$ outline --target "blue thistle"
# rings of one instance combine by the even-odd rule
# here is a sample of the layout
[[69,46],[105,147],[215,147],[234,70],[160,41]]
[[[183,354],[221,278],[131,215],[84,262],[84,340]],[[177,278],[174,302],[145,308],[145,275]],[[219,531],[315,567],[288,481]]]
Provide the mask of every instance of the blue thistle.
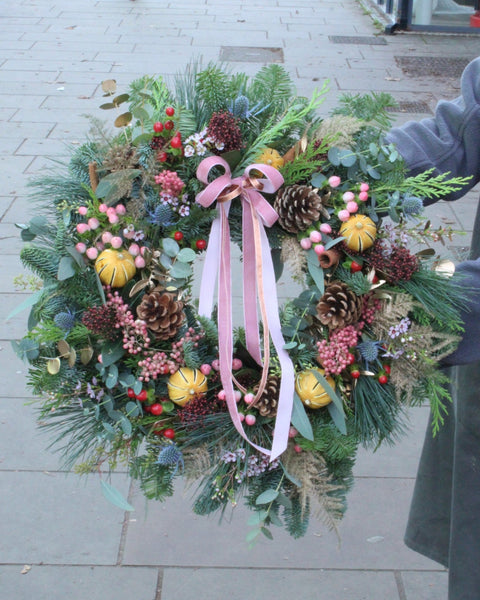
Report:
[[146,209],[148,214],[147,220],[154,225],[160,225],[166,227],[172,225],[173,223],[172,219],[173,213],[171,209],[168,205],[164,205],[158,204],[151,210],[148,208]]
[[377,341],[369,340],[359,343],[357,347],[368,369],[368,364],[374,362],[377,360],[379,352],[381,346],[381,342]]
[[56,314],[54,318],[54,323],[60,328],[66,331],[70,331],[74,327],[75,323],[75,314],[71,312],[68,308],[67,311],[61,312]]
[[251,109],[249,99],[245,95],[239,94],[234,100],[229,103],[228,107],[233,116],[242,119],[247,119],[251,117],[255,117],[268,108],[268,105],[262,107],[260,102],[253,107]]
[[173,444],[163,447],[160,451],[156,463],[163,466],[176,466],[171,476],[175,476],[180,464],[184,470],[184,464],[183,455],[174,442]]
[[420,215],[424,209],[422,200],[420,198],[413,196],[405,196],[402,201],[402,209],[406,217],[412,217]]

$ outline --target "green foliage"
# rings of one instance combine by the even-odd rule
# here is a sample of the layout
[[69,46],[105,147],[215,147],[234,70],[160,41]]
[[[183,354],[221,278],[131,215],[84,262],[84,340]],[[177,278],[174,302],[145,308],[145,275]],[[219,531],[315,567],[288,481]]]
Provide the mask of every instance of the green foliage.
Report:
[[367,123],[374,123],[379,126],[381,130],[385,131],[389,129],[393,121],[393,115],[387,111],[397,106],[395,99],[389,94],[383,92],[379,93],[371,92],[373,93],[363,95],[357,94],[353,95],[349,94],[342,95],[339,99],[342,106],[335,110],[333,114],[341,114],[355,117]]
[[302,182],[307,182],[313,174],[321,170],[326,161],[326,155],[329,145],[327,140],[323,140],[318,147],[312,143],[307,146],[305,152],[301,153],[292,161],[285,164],[280,170],[284,179],[284,187]]
[[20,252],[20,256],[22,263],[34,273],[45,281],[56,279],[59,262],[59,258],[54,249],[43,248],[30,245],[25,245]]
[[375,447],[382,442],[392,443],[405,431],[405,426],[403,412],[404,408],[396,400],[393,389],[389,384],[381,385],[375,376],[362,376],[357,380],[357,384],[354,390],[355,416],[354,433],[365,447]]
[[298,493],[293,493],[290,497],[291,503],[291,507],[285,507],[283,514],[285,523],[285,527],[289,534],[295,539],[299,539],[305,535],[308,527],[310,515],[310,504],[309,500],[304,508],[303,508],[299,498]]
[[415,397],[420,405],[426,397],[430,405],[432,434],[435,436],[440,430],[444,423],[444,418],[448,413],[451,408],[452,398],[449,389],[450,380],[448,376],[444,371],[432,369],[429,377],[424,378],[419,382],[415,392]]
[[130,470],[130,475],[139,481],[142,490],[146,498],[159,501],[163,501],[167,498],[173,495],[174,490],[172,473],[174,467],[156,464],[158,449],[153,448],[149,448],[146,453],[141,456],[135,457],[131,463]]
[[423,307],[433,321],[437,323],[441,329],[456,333],[463,331],[463,324],[459,314],[461,310],[466,308],[469,294],[462,285],[461,279],[456,277],[449,279],[433,270],[423,268],[413,274],[412,278],[407,281],[399,281],[398,286],[417,300]]
[[295,92],[293,83],[287,71],[280,64],[271,64],[262,67],[256,74],[247,90],[247,95],[252,101],[268,108],[265,111],[262,120],[269,118],[274,114],[277,114],[286,109]]
[[368,279],[362,272],[358,272],[352,273],[350,272],[342,266],[339,266],[335,272],[335,276],[340,280],[344,282],[355,294],[359,296],[366,294],[371,290],[371,283]]
[[210,319],[206,317],[202,316],[198,316],[198,320],[202,327],[205,334],[206,341],[213,347],[218,347],[218,328],[216,323]]
[[407,192],[413,195],[428,199],[437,199],[445,197],[460,190],[468,185],[473,176],[463,177],[450,177],[448,172],[433,177],[434,168],[414,176],[404,179],[403,185],[398,190]]
[[105,153],[105,146],[100,146],[97,142],[89,141],[87,143],[83,144],[74,151],[70,160],[69,166],[69,170],[74,180],[87,186],[90,186],[89,165],[92,161],[99,165],[102,163]]
[[197,73],[196,80],[196,94],[203,103],[210,114],[219,111],[228,109],[226,102],[230,95],[230,87],[228,74],[218,66],[210,63],[205,69]]

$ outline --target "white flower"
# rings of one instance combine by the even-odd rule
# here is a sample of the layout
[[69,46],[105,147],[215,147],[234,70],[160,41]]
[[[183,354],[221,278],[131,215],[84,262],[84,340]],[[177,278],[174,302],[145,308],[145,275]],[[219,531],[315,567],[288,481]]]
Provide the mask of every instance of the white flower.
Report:
[[184,154],[187,158],[192,156],[195,154],[195,150],[193,146],[189,144],[184,147]]

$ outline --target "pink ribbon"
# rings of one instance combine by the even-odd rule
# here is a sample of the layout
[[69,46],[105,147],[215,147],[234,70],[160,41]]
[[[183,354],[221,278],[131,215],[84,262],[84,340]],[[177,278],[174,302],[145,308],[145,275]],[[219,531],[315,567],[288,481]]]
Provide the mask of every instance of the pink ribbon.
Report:
[[[273,167],[261,164],[253,164],[246,169],[242,177],[232,178],[229,164],[220,157],[212,156],[202,161],[197,170],[197,178],[208,187],[197,195],[196,201],[204,207],[210,206],[217,200],[218,215],[212,224],[203,271],[200,291],[199,314],[210,318],[213,308],[215,282],[218,271],[218,311],[220,375],[232,421],[238,432],[257,449],[273,460],[283,453],[287,447],[294,392],[294,367],[287,353],[283,348],[284,342],[279,319],[275,277],[270,248],[264,226],[272,226],[278,218],[277,213],[260,192],[273,193],[284,183],[281,174]],[[269,351],[269,337],[271,337],[278,356],[282,373],[277,414],[271,451],[251,442],[246,435],[238,412],[233,385],[232,361],[233,357],[233,342],[230,231],[228,216],[232,200],[237,197],[241,198],[242,210],[244,315],[247,349],[260,366],[265,361],[259,390],[263,390],[268,373]],[[262,361],[257,310],[257,292],[260,306],[264,332],[264,355]],[[215,167],[223,167],[225,173],[209,183],[209,173]],[[252,171],[261,172],[264,178],[258,179],[250,175]]]

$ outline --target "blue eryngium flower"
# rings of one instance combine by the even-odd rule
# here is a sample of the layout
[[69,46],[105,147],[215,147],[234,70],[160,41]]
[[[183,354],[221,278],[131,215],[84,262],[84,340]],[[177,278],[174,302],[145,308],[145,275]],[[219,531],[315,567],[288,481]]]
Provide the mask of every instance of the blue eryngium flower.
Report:
[[156,463],[163,466],[175,466],[172,476],[176,474],[180,464],[184,470],[184,464],[183,455],[174,442],[173,444],[163,447],[160,451]]
[[402,201],[402,209],[404,213],[407,217],[412,217],[420,215],[423,211],[424,208],[422,200],[420,198],[413,196],[405,196]]

